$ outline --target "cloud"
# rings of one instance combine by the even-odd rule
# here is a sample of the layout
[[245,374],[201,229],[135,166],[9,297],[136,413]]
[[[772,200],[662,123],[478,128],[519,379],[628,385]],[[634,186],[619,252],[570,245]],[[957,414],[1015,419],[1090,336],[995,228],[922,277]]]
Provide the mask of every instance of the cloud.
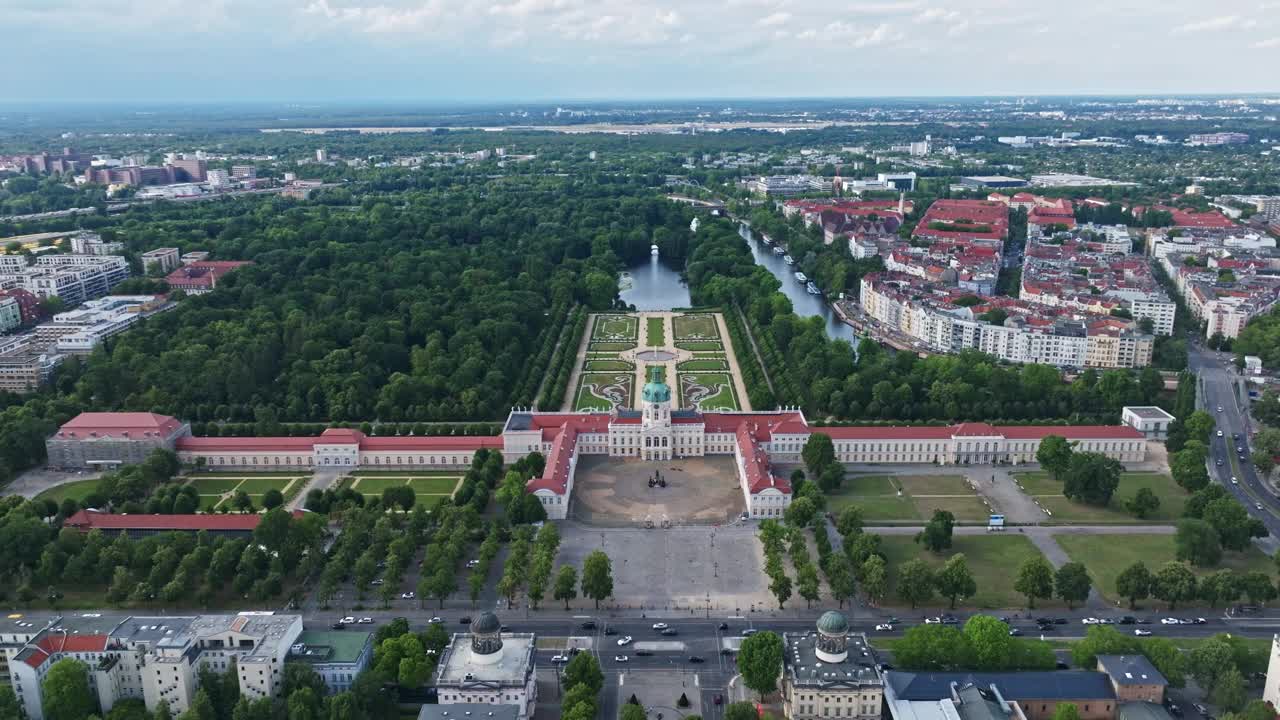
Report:
[[781,25],[786,23],[791,19],[792,15],[788,12],[782,11],[778,11],[758,19],[755,24],[759,27],[772,27]]
[[1228,30],[1241,30],[1256,27],[1256,20],[1241,17],[1237,15],[1224,15],[1181,25],[1172,29],[1171,34],[1176,35],[1198,32],[1206,32]]
[[488,12],[493,15],[508,15],[518,17],[523,17],[562,10],[571,6],[571,0],[516,0],[506,4],[496,4],[489,7]]
[[861,48],[879,46],[901,38],[899,34],[895,33],[889,23],[882,23],[869,28],[856,26],[842,21],[833,21],[824,27],[824,35],[838,45],[846,47]]
[[924,9],[913,17],[913,22],[918,24],[933,23],[948,23],[956,21],[960,18],[960,13],[956,11],[935,7]]
[[673,9],[666,12],[659,10],[656,12],[656,16],[659,23],[666,26],[677,26],[681,24],[682,19],[679,13]]
[[1257,41],[1251,44],[1250,47],[1254,49],[1266,49],[1280,47],[1280,36]]

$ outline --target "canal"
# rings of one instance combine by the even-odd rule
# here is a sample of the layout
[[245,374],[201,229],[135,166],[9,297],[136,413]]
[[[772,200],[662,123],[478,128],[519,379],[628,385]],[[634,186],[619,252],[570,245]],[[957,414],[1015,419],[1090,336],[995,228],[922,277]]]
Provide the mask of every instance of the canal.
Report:
[[782,256],[773,253],[773,247],[754,237],[750,229],[740,224],[739,233],[747,243],[756,262],[770,271],[782,284],[781,290],[791,302],[795,313],[802,317],[823,317],[828,337],[847,340],[856,348],[859,339],[853,327],[841,321],[822,296],[809,294],[803,285],[794,278],[794,268],[786,264]]

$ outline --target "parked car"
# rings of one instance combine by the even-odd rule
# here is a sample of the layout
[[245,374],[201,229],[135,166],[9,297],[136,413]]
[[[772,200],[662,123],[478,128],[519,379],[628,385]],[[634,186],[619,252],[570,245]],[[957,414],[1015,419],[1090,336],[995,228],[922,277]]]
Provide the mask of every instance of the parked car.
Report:
[[445,621],[441,617],[437,616],[433,616],[428,622],[434,624],[442,623]]
[[1085,625],[1094,625],[1099,624],[1099,619],[1092,617],[1086,617],[1081,620],[1081,623]]
[[400,594],[402,599],[416,599],[416,593],[411,591]]
[[1233,485],[1238,484],[1238,479],[1234,476],[1230,476],[1230,480]]
[[664,636],[675,636],[679,633],[675,629],[669,627],[663,630],[659,633]]
[[1140,637],[1149,636],[1152,634],[1151,631],[1138,628],[1134,628],[1133,634]]
[[948,614],[942,616],[941,620],[943,624],[958,624],[959,620],[953,615]]
[[938,617],[928,617],[924,619],[924,624],[941,624],[942,620]]
[[724,622],[720,622],[717,628],[720,631],[727,631],[729,628],[728,624]]
[[1174,618],[1167,617],[1161,619],[1161,624],[1168,625],[1175,625],[1180,624],[1178,619]]
[[759,630],[752,628],[747,628],[742,631],[741,636],[745,638],[755,634]]
[[553,656],[552,661],[554,663],[565,663],[569,662],[569,657],[565,655],[556,654],[558,655]]
[[615,662],[624,663],[628,662],[628,656],[624,655],[615,656]]
[[458,622],[463,625],[468,625],[471,623],[471,619],[469,616],[465,616],[460,618]]
[[633,639],[632,636],[625,636],[617,639],[617,646],[625,646],[631,643]]
[[894,630],[893,625],[889,624],[879,624],[875,626],[875,631],[881,631],[890,632]]
[[345,628],[345,623],[339,622],[335,622],[331,624],[331,629],[336,630],[341,630]]
[[1126,615],[1121,617],[1118,624],[1127,625],[1136,624],[1136,619],[1134,616],[1130,616]]
[[596,629],[597,625],[594,621],[588,621],[581,623],[580,627],[584,630],[592,630]]
[[381,586],[386,582],[382,579],[376,579],[372,581],[371,580],[371,585],[376,586]]
[[1222,437],[1224,436],[1224,432],[1222,430],[1218,430],[1216,434],[1217,437]]
[[606,627],[603,633],[607,636],[612,636],[617,634],[619,632],[614,628],[610,627]]
[[1194,703],[1193,707],[1197,712],[1203,716],[1208,716],[1208,711],[1206,707],[1198,703]]
[[358,624],[369,624],[373,623],[373,619],[370,617],[362,617],[358,620]]
[[356,624],[356,619],[351,616],[347,616],[340,619],[339,622],[346,624]]
[[697,655],[688,657],[688,662],[698,664],[705,662],[703,658]]
[[722,648],[720,651],[720,655],[724,656],[728,656],[732,655],[734,651],[730,648]]
[[1023,633],[1019,628],[1011,628],[1008,632],[1009,635],[1014,637],[1019,636]]
[[666,623],[658,622],[652,625],[652,629],[657,630],[661,630],[665,629],[669,627]]

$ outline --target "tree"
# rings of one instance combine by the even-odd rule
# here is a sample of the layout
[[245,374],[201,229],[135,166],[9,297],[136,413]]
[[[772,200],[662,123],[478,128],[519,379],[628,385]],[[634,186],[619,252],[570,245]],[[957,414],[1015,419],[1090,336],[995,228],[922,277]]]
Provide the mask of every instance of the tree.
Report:
[[604,676],[593,653],[583,652],[577,655],[566,665],[563,673],[565,692],[583,684],[590,689],[590,694],[594,696],[603,688]]
[[1224,640],[1217,637],[1213,637],[1193,648],[1187,655],[1187,670],[1200,686],[1211,694],[1216,690],[1219,682],[1228,670],[1235,670],[1234,654],[1231,646]]
[[910,602],[912,609],[916,608],[919,603],[926,602],[933,597],[935,588],[934,574],[929,565],[919,558],[905,561],[898,570],[898,594],[905,600]]
[[[1216,608],[1219,603],[1231,603],[1240,596],[1241,590],[1240,578],[1230,569],[1223,569],[1203,577],[1198,584],[1198,591],[1200,599],[1208,602],[1211,608]],[[1269,579],[1263,574],[1264,582],[1270,587]]]
[[1123,467],[1118,461],[1100,453],[1086,452],[1072,453],[1069,464],[1063,476],[1064,485],[1063,494],[1071,500],[1101,507],[1109,504],[1113,494],[1118,486]]
[[1160,499],[1149,487],[1141,487],[1134,496],[1125,501],[1125,510],[1139,519],[1145,519],[1151,517],[1160,508]]
[[22,716],[22,711],[15,694],[12,686],[8,684],[0,685],[0,720],[19,720]]
[[888,585],[888,572],[884,558],[878,555],[872,555],[864,563],[862,573],[862,586],[870,605],[877,606],[881,602],[887,593]]
[[812,602],[820,599],[820,584],[816,569],[811,562],[800,567],[797,571],[797,577],[796,584],[799,595],[806,600],[806,606],[811,610]]
[[1268,702],[1264,700],[1253,700],[1245,704],[1239,715],[1241,720],[1274,720],[1275,713]]
[[398,485],[385,488],[381,495],[381,499],[383,506],[389,509],[399,508],[407,512],[414,507],[416,500],[416,495],[413,488],[407,485]]
[[1052,566],[1039,554],[1023,562],[1018,571],[1014,585],[1015,590],[1027,597],[1028,607],[1034,609],[1036,598],[1046,599],[1053,596],[1053,590],[1054,572]]
[[1178,560],[1187,561],[1199,567],[1211,567],[1218,564],[1222,556],[1222,550],[1217,532],[1207,521],[1186,517],[1178,522],[1175,538],[1175,556]]
[[1210,441],[1216,426],[1216,421],[1211,414],[1203,410],[1196,410],[1184,420],[1184,425],[1190,439],[1196,440],[1207,445]]
[[596,609],[599,609],[600,601],[613,595],[613,582],[610,557],[602,551],[597,550],[590,553],[584,560],[581,587],[583,595],[594,600]]
[[760,631],[744,639],[737,656],[737,667],[743,678],[744,685],[758,693],[761,700],[777,689],[777,680],[782,671],[783,645],[781,637],[771,631]]
[[1036,453],[1036,459],[1043,469],[1049,472],[1055,480],[1061,480],[1069,465],[1073,452],[1072,446],[1064,437],[1053,435],[1048,435],[1041,442]]
[[1130,610],[1135,609],[1137,600],[1143,600],[1150,596],[1152,578],[1151,574],[1142,561],[1138,561],[1119,573],[1116,579],[1116,593],[1128,599]]
[[284,498],[282,492],[276,488],[270,488],[263,496],[262,502],[264,509],[270,510],[284,505]]
[[[1211,525],[1217,533],[1220,544],[1225,550],[1242,551],[1248,547],[1254,532],[1254,525],[1250,516],[1243,506],[1233,498],[1223,498],[1209,503],[1203,509],[1203,520]],[[1266,534],[1264,529],[1262,535]]]
[[901,669],[916,671],[947,671],[968,668],[971,661],[971,650],[968,638],[955,627],[938,624],[928,624],[910,627],[894,648],[894,662]]
[[848,558],[844,554],[833,554],[829,555],[825,564],[827,581],[833,598],[839,603],[839,607],[843,608],[845,602],[851,599],[856,591],[856,587]]
[[837,531],[846,542],[852,537],[861,533],[864,525],[864,521],[861,508],[855,505],[848,505],[840,511],[837,519],[836,526]]
[[1183,687],[1185,683],[1185,674],[1186,660],[1184,655],[1174,642],[1165,638],[1153,638],[1146,638],[1141,644],[1141,651],[1148,659],[1165,677],[1171,687]]
[[1006,669],[1013,654],[1015,640],[1009,634],[1009,628],[1007,624],[993,617],[986,615],[975,615],[965,623],[963,633],[968,642],[973,669],[981,671],[992,671]]
[[835,464],[836,460],[834,444],[830,436],[815,431],[809,437],[802,449],[801,457],[811,476],[816,478],[827,468]]
[[1152,595],[1157,598],[1167,603],[1170,610],[1174,609],[1177,602],[1194,599],[1197,591],[1197,582],[1193,573],[1185,564],[1175,561],[1168,561],[1153,575],[1152,588]]
[[1195,492],[1204,488],[1209,485],[1209,477],[1205,462],[1207,451],[1206,446],[1198,441],[1187,441],[1184,448],[1170,455],[1170,468],[1171,476],[1177,484],[1189,492]]
[[1250,604],[1263,605],[1277,597],[1277,590],[1266,573],[1258,571],[1251,571],[1240,576],[1238,580],[1238,588],[1248,599]]
[[1055,589],[1058,597],[1068,604],[1068,609],[1073,609],[1075,604],[1083,603],[1087,599],[1091,589],[1092,582],[1084,565],[1077,562],[1068,562],[1056,570],[1054,581]]
[[957,599],[961,597],[970,597],[977,591],[976,582],[972,573],[967,566],[966,558],[963,553],[958,553],[946,561],[942,568],[935,573],[934,583],[938,593],[942,596],[949,599],[951,609],[955,609]]
[[785,602],[792,596],[792,582],[785,572],[779,572],[771,578],[769,589],[779,603],[779,608],[784,610]]
[[952,544],[952,535],[955,521],[953,513],[943,510],[935,510],[931,518],[922,531],[915,536],[915,541],[936,554],[950,548]]
[[1080,715],[1077,706],[1072,703],[1061,703],[1056,706],[1055,711],[1053,716],[1053,720],[1080,720]]
[[623,705],[620,715],[620,720],[646,720],[647,716],[643,707],[636,704],[627,703]]
[[561,567],[556,576],[553,592],[553,598],[564,602],[565,610],[569,611],[569,602],[577,598],[577,577],[575,568],[569,564]]
[[65,658],[54,663],[50,668],[41,682],[41,691],[44,707],[44,715],[47,720],[83,720],[98,711],[96,697],[90,687],[88,667],[83,661]]
[[784,519],[788,525],[799,528],[806,527],[811,523],[817,512],[817,508],[811,499],[807,497],[801,497],[792,501],[784,511]]
[[747,701],[740,701],[728,705],[725,709],[723,720],[759,720],[759,715],[754,704]]

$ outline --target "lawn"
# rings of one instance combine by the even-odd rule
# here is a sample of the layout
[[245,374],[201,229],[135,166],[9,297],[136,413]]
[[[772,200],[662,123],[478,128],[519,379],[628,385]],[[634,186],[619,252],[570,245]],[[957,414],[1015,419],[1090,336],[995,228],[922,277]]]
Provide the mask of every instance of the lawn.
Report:
[[[858,505],[863,511],[865,519],[870,522],[916,522],[928,519],[935,510],[951,511],[958,522],[985,523],[991,512],[960,476],[894,476],[866,475],[845,478],[840,489],[828,496],[834,512],[850,504]],[[904,490],[902,496],[897,495],[899,486]]]
[[621,352],[632,349],[636,346],[633,342],[590,342],[588,348],[589,352]]
[[703,351],[707,352],[716,351],[723,351],[723,345],[719,342],[706,342],[702,341],[682,342],[677,341],[674,345],[678,348],[693,351]]
[[51,500],[59,504],[66,499],[76,500],[77,504],[82,504],[87,497],[97,491],[100,483],[100,479],[90,479],[67,483],[51,488],[40,493],[36,496],[35,500]]
[[632,316],[620,315],[597,315],[595,320],[591,338],[595,341],[602,341],[635,340],[638,332],[638,319]]
[[612,410],[615,405],[632,406],[632,401],[634,376],[629,373],[605,373],[597,374],[585,373],[580,376],[579,386],[573,407],[577,410]]
[[687,371],[691,372],[704,371],[725,371],[729,370],[728,362],[723,359],[694,359],[677,364],[678,371]]
[[[1062,484],[1052,480],[1045,471],[1015,475],[1028,494],[1039,500],[1041,504],[1053,513],[1051,522],[1068,524],[1087,523],[1118,523],[1122,524],[1143,523],[1167,524],[1181,518],[1188,494],[1168,476],[1157,473],[1122,473],[1119,485],[1108,507],[1097,507],[1073,502],[1062,496]],[[1124,509],[1124,504],[1143,487],[1150,488],[1161,501],[1159,509],[1145,520],[1138,520]]]
[[398,470],[385,470],[379,471],[363,470],[350,473],[349,477],[355,478],[364,477],[397,477],[402,479],[409,478],[458,478],[461,474],[457,471],[441,470],[437,471],[423,470]]
[[[1110,535],[1074,535],[1058,534],[1055,539],[1073,560],[1083,563],[1087,567],[1096,587],[1104,596],[1113,601],[1119,599],[1115,592],[1115,579],[1126,568],[1140,560],[1154,573],[1165,563],[1175,559],[1174,535],[1136,534]],[[1252,545],[1242,553],[1225,552],[1219,568],[1192,568],[1197,575],[1205,575],[1223,567],[1242,572],[1254,571],[1274,572],[1274,565],[1268,557]]]
[[[940,567],[951,556],[957,553],[965,553],[968,567],[973,574],[978,590],[976,596],[963,602],[966,606],[992,609],[1025,607],[1025,597],[1013,590],[1013,576],[1024,561],[1041,555],[1028,539],[1022,536],[994,534],[990,535],[954,536],[952,549],[942,556],[926,551],[908,536],[882,536],[882,549],[887,557],[890,574],[889,603],[900,604],[896,590],[897,576],[896,570],[907,560],[921,558],[934,567]],[[948,600],[935,597],[930,606],[947,606]],[[1042,600],[1037,602],[1037,607],[1054,603]]]
[[[284,478],[277,479],[257,478],[246,478],[236,490],[245,492],[250,495],[261,495],[272,489],[277,489],[283,492],[290,483],[290,479]],[[306,481],[302,476],[295,476],[294,480],[295,486],[299,486]]]
[[664,318],[660,317],[648,317],[646,320],[646,345],[653,347],[662,347],[666,345],[665,338]]
[[733,378],[727,373],[679,373],[679,402],[682,407],[689,407],[695,404],[702,410],[736,410],[740,407],[733,386]]
[[634,370],[634,366],[630,363],[622,360],[610,359],[612,360],[587,360],[584,364],[583,370],[589,372],[600,372],[617,371],[628,372]]
[[414,490],[416,494],[427,495],[447,495],[452,493],[458,481],[459,476],[449,477],[421,477],[416,476],[386,477],[361,477],[354,487],[359,492],[366,495],[379,496],[386,488],[410,485]]
[[194,486],[201,495],[218,495],[232,491],[239,485],[244,477],[226,478],[221,477],[213,478],[198,476],[189,479],[187,484]]
[[673,317],[673,332],[677,341],[718,339],[720,337],[715,316],[710,314],[693,314]]

